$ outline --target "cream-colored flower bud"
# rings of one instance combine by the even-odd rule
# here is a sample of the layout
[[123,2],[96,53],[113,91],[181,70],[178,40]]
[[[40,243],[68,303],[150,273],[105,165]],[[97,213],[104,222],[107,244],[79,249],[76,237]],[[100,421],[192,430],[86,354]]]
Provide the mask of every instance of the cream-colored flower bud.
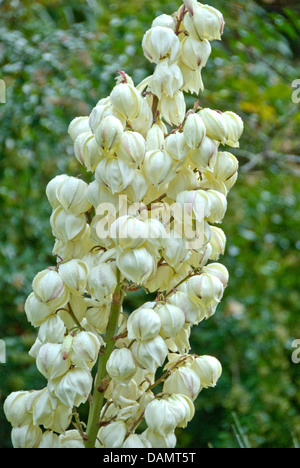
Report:
[[155,399],[147,405],[145,412],[145,419],[148,426],[152,431],[163,435],[170,432],[174,431],[177,425],[177,419],[174,413],[170,408],[168,404],[167,400],[161,399]]
[[140,166],[144,160],[146,149],[146,144],[145,140],[142,135],[137,132],[125,131],[122,136],[120,142],[116,148],[115,152],[118,158],[122,159],[126,163],[132,165],[136,167]]
[[210,244],[212,248],[212,253],[210,257],[211,260],[218,260],[220,256],[224,254],[226,245],[226,236],[223,230],[222,229],[215,226],[211,226],[211,235]]
[[137,89],[133,86],[127,83],[120,83],[114,87],[110,95],[111,105],[112,103],[113,108],[128,120],[134,119],[139,113],[141,109],[142,101],[141,95]]
[[202,271],[205,273],[216,276],[222,283],[224,287],[226,287],[228,283],[229,277],[229,273],[226,267],[223,265],[219,263],[211,263],[203,268]]
[[119,143],[123,134],[123,126],[119,119],[113,116],[108,116],[103,119],[101,123],[97,129],[95,134],[97,143],[104,153],[108,153]]
[[168,27],[156,26],[146,32],[143,38],[142,45],[145,57],[152,63],[157,63],[161,60],[165,58],[169,58],[171,63],[176,61],[179,55],[180,49],[180,42],[173,30]]
[[185,428],[190,421],[191,421],[194,416],[195,412],[195,408],[193,403],[191,399],[185,395],[176,394],[169,396],[166,400],[168,403],[169,408],[174,414],[176,418],[177,423],[177,427]]
[[121,192],[125,190],[130,186],[134,179],[135,173],[134,169],[128,164],[121,159],[115,158],[111,158],[107,159],[103,159],[97,167],[95,175],[96,181],[110,189],[113,194]]
[[51,448],[55,449],[60,448],[59,445],[59,436],[52,431],[48,431],[48,430],[44,432],[42,436],[39,444],[37,448],[42,449],[47,449]]
[[146,154],[144,163],[143,168],[146,179],[158,189],[159,189],[161,185],[165,184],[171,180],[175,173],[176,165],[175,161],[172,158],[166,151],[157,150],[153,151],[148,151]]
[[221,223],[223,220],[227,210],[227,205],[228,207],[226,196],[224,195],[220,192],[213,190],[207,190],[206,193],[210,201],[211,207],[211,209],[209,217],[207,217],[207,221],[212,224],[217,223]]
[[88,289],[92,297],[96,298],[99,302],[110,297],[113,293],[117,285],[116,272],[115,267],[110,263],[102,263],[92,269],[89,274],[88,285]]
[[74,150],[75,156],[79,163],[86,167],[87,171],[94,172],[101,159],[103,156],[102,151],[99,147],[96,140],[95,135],[91,132],[87,132],[89,133],[84,133],[78,136],[74,144]]
[[4,402],[3,408],[6,418],[11,424],[14,427],[16,427],[30,424],[32,421],[32,404],[38,393],[37,391],[32,392],[26,391],[17,391],[19,392],[14,392],[9,395]]
[[173,30],[174,32],[176,25],[175,20],[173,16],[165,14],[162,14],[155,18],[155,19],[152,23],[152,27],[156,27],[157,26],[169,28]]
[[183,79],[181,71],[177,64],[171,63],[169,59],[164,59],[158,63],[155,70],[149,87],[152,93],[161,99],[162,95],[168,96],[172,98],[183,86]]
[[223,285],[220,280],[216,277],[209,274],[202,274],[191,277],[186,284],[186,293],[190,296],[191,300],[200,305],[208,306],[214,301],[220,302],[223,295],[224,289]]
[[149,428],[142,434],[151,444],[153,449],[154,448],[175,448],[177,440],[174,431],[164,434],[154,432]]
[[198,41],[200,40],[194,38],[190,36],[186,36],[181,42],[181,59],[190,69],[195,70],[200,67],[201,68],[205,67],[206,65],[212,50],[211,46],[208,40]]
[[237,173],[239,165],[237,158],[232,154],[228,152],[218,152],[216,160],[213,166],[213,172],[215,177],[223,181],[226,181],[232,177]]
[[31,424],[22,426],[13,428],[11,436],[13,447],[18,449],[31,448],[37,448],[40,442],[42,435],[42,430],[38,427]]
[[234,147],[238,148],[239,146],[239,141],[242,135],[244,128],[244,124],[242,120],[238,115],[233,112],[228,112],[228,111],[223,114],[228,131],[228,138],[226,144],[232,147]]
[[137,371],[137,367],[130,350],[126,348],[118,349],[113,351],[108,360],[106,367],[108,373],[110,377],[120,383],[124,383],[124,384],[128,383]]
[[83,235],[87,225],[85,215],[83,214],[79,215],[75,215],[65,210],[61,207],[58,207],[53,213],[50,220],[51,225],[54,236],[58,239],[66,243],[66,242],[74,240]]
[[67,211],[76,215],[79,215],[86,212],[91,208],[91,204],[88,200],[87,195],[88,184],[84,182],[84,181],[74,177],[70,177],[64,181],[58,186],[57,191],[57,198],[59,202],[63,207]]
[[64,336],[66,331],[65,325],[62,319],[57,315],[52,315],[41,324],[38,334],[38,339],[43,343],[49,342],[52,343],[60,343],[64,340]]
[[188,146],[185,138],[184,133],[174,132],[176,133],[171,134],[165,139],[164,146],[165,151],[177,162],[178,160],[179,165],[183,165],[187,158],[188,154],[190,150]]
[[183,0],[183,3],[190,14],[193,16],[194,12],[197,8],[198,7],[198,3],[197,0]]
[[141,341],[151,340],[156,337],[159,333],[161,329],[161,322],[159,316],[154,309],[150,309],[145,307],[141,307],[141,308],[133,312],[129,317],[127,323],[128,337],[130,340],[135,339]]
[[184,26],[191,37],[200,40],[206,39],[210,41],[217,40],[221,40],[221,36],[223,32],[224,26],[224,19],[222,14],[217,10],[209,5],[205,5],[198,3],[193,10],[192,14],[187,14],[184,19]]
[[184,97],[182,91],[177,91],[172,98],[164,94],[162,96],[158,106],[161,113],[161,117],[171,126],[177,126],[181,125],[185,117],[186,111],[186,105]]
[[162,337],[157,336],[151,340],[145,341],[136,342],[133,344],[132,351],[135,358],[139,365],[148,370],[152,372],[156,372],[157,368],[163,365],[165,359],[168,353],[168,349],[166,344]]
[[57,198],[57,190],[58,188],[61,184],[66,182],[69,178],[69,176],[65,175],[60,175],[58,176],[57,176],[49,182],[46,188],[46,195],[52,208],[55,209],[59,206],[59,202]]
[[86,401],[91,391],[93,379],[91,374],[89,370],[75,367],[71,369],[59,379],[48,381],[48,388],[51,394],[55,395],[63,404],[71,408],[78,406]]
[[189,114],[184,125],[184,131],[183,133],[186,143],[190,149],[195,149],[199,148],[203,140],[206,135],[206,128],[201,118],[198,114],[194,113],[193,114]]
[[183,326],[185,322],[185,316],[183,311],[177,306],[170,304],[164,304],[166,305],[159,306],[155,309],[160,319],[161,323],[161,334],[163,338],[175,338]]
[[215,141],[208,137],[204,137],[199,147],[193,151],[190,152],[189,156],[193,164],[197,169],[201,170],[205,170],[213,168],[213,163],[216,158],[218,151],[217,145]]
[[171,295],[168,299],[168,303],[169,303],[180,308],[183,312],[185,317],[185,321],[189,323],[195,324],[197,322],[199,314],[199,306],[192,302],[189,297],[187,293],[182,291],[176,291],[175,293]]
[[67,360],[69,357],[72,351],[73,342],[74,340],[74,335],[72,334],[68,334],[64,339],[61,346],[61,353],[64,360]]
[[118,255],[117,260],[117,266],[120,270],[124,277],[133,282],[139,284],[143,284],[153,273],[156,269],[156,264],[155,260],[151,254],[145,247],[140,247],[133,250],[131,249],[125,249]]
[[188,367],[182,366],[172,371],[170,375],[165,382],[163,386],[163,393],[176,394],[180,394],[188,396],[193,402],[196,399],[201,390],[201,383],[199,378],[195,371]]
[[59,267],[59,274],[62,279],[64,283],[70,290],[73,294],[84,293],[86,290],[87,281],[88,277],[88,269],[85,263],[80,260],[74,259],[68,262],[62,263]]
[[59,436],[59,448],[66,449],[80,449],[85,448],[84,443],[82,437],[78,431],[79,430],[69,430]]
[[61,278],[57,272],[50,269],[46,269],[36,275],[32,283],[33,291],[38,299],[45,304],[52,310],[56,308],[63,307],[68,301],[69,297],[69,293],[66,288]]
[[85,117],[78,117],[72,120],[70,124],[68,129],[68,133],[73,141],[74,142],[79,135],[83,133],[90,132],[89,119],[90,118],[83,116]]
[[122,447],[127,431],[126,424],[122,421],[113,421],[108,425],[101,428],[98,433],[98,438],[105,448],[118,448]]
[[69,358],[65,359],[62,352],[62,345],[57,343],[45,343],[40,349],[37,357],[36,364],[39,371],[46,379],[55,379],[60,377],[64,375],[69,369],[71,364]]
[[193,361],[191,365],[191,369],[197,374],[200,379],[202,388],[206,388],[211,387],[215,387],[222,373],[222,368],[221,364],[215,357],[209,356],[199,356]]
[[150,442],[142,435],[138,434],[130,434],[124,442],[122,446],[122,448],[131,449],[129,448],[146,449],[152,448],[152,446]]
[[162,148],[164,143],[164,132],[160,125],[159,126],[156,122],[147,133],[146,141],[146,145],[147,151],[152,151],[157,150]]
[[147,224],[133,216],[125,215],[120,217],[113,222],[110,228],[109,235],[114,241],[121,249],[130,248],[135,248],[140,246],[145,243],[148,236],[148,231]]
[[40,326],[47,318],[53,314],[53,309],[48,307],[48,306],[39,300],[35,293],[31,293],[27,299],[25,303],[25,311],[28,321],[35,327]]
[[118,74],[115,79],[117,85],[121,83],[126,83],[130,85],[130,86],[134,86],[134,83],[131,77],[123,71],[118,71]]

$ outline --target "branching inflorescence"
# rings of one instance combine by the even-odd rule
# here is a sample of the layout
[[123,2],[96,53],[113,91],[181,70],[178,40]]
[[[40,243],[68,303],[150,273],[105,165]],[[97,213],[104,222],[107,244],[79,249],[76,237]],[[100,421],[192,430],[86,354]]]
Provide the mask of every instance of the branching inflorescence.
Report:
[[[57,176],[48,184],[46,193],[53,210],[51,225],[56,240],[53,252],[57,257],[57,265],[38,273],[33,282],[33,291],[26,301],[25,310],[30,323],[40,331],[29,354],[36,359],[37,368],[48,381],[43,390],[14,392],[6,399],[4,408],[7,419],[12,425],[13,446],[19,448],[173,448],[176,444],[175,428],[185,427],[195,414],[194,401],[202,389],[215,386],[222,372],[221,363],[214,357],[189,354],[191,327],[214,315],[228,281],[228,273],[225,267],[217,262],[225,247],[225,233],[215,225],[222,222],[227,208],[227,194],[237,180],[238,162],[230,152],[220,151],[221,144],[237,148],[244,127],[241,119],[235,113],[201,108],[198,102],[187,112],[184,91],[198,95],[203,88],[201,72],[211,53],[210,41],[220,40],[224,25],[223,16],[215,9],[192,0],[186,0],[176,13],[157,17],[143,39],[142,45],[145,57],[155,65],[154,73],[136,86],[128,75],[121,71],[109,97],[100,100],[89,116],[74,118],[69,127],[76,158],[96,179],[89,185],[81,179],[64,175]],[[122,311],[125,295],[140,288],[157,295],[156,299],[146,303],[128,316]],[[82,422],[77,407],[89,401],[88,421]],[[156,377],[160,366],[164,370]]]

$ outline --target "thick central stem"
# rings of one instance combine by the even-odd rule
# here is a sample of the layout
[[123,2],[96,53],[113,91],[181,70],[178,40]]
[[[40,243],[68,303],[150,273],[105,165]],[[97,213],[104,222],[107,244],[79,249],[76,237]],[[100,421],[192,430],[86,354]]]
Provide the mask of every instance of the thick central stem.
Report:
[[102,384],[103,379],[107,376],[106,365],[109,358],[115,346],[114,336],[115,336],[123,300],[124,297],[120,282],[120,272],[117,270],[117,285],[113,296],[109,320],[105,337],[106,345],[104,353],[100,356],[98,364],[98,369],[95,381],[93,399],[90,408],[86,433],[87,440],[85,443],[85,448],[95,448],[95,444],[99,428],[98,424],[100,417],[101,410],[103,406],[105,388]]

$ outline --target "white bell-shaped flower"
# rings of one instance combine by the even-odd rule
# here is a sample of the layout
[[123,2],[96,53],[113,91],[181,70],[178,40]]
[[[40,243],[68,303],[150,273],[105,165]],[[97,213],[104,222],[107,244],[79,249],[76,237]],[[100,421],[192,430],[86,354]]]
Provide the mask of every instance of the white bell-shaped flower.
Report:
[[31,424],[13,428],[11,436],[13,447],[18,449],[31,448],[37,448],[40,442],[43,433],[40,427]]
[[104,118],[101,123],[97,129],[95,134],[97,143],[101,149],[104,153],[109,153],[120,141],[123,134],[123,126],[119,119],[112,115]]
[[126,249],[121,252],[120,253],[117,258],[117,266],[126,279],[138,284],[142,284],[153,274],[156,269],[156,263],[154,258],[148,250],[144,247],[140,247],[135,249]]
[[221,40],[221,36],[223,32],[224,26],[224,19],[222,14],[217,10],[209,5],[205,5],[198,3],[193,9],[193,14],[188,13],[184,19],[184,26],[189,34],[189,35],[198,40],[202,40],[206,39],[210,41],[217,40]]
[[170,376],[165,380],[163,387],[163,392],[171,395],[174,394],[180,394],[188,396],[193,402],[196,399],[201,389],[201,383],[199,378],[195,371],[188,367],[183,366],[171,372]]
[[124,384],[128,383],[137,371],[137,367],[130,350],[126,348],[119,349],[115,349],[111,354],[108,360],[106,367],[108,373],[110,377],[120,383]]
[[135,176],[135,171],[129,164],[125,163],[122,159],[114,158],[110,158],[108,159],[103,159],[97,167],[95,175],[96,181],[101,184],[108,188],[113,194],[122,192],[128,188],[131,184]]
[[209,356],[199,356],[191,363],[191,367],[196,373],[200,379],[202,388],[206,388],[211,387],[215,387],[222,373],[222,368],[221,364],[215,357]]
[[150,340],[156,337],[159,333],[161,329],[161,322],[160,318],[155,309],[150,309],[145,307],[141,307],[132,313],[129,317],[127,322],[128,338],[137,340],[142,341]]
[[180,42],[178,38],[172,29],[168,27],[154,26],[146,32],[143,38],[142,45],[145,57],[151,62],[157,63],[161,60],[165,58],[169,58],[171,63],[176,61],[179,55],[180,49]]
[[184,313],[178,306],[170,304],[164,304],[166,305],[159,306],[155,309],[160,319],[161,323],[161,334],[163,338],[172,338],[176,337],[183,326],[185,322],[185,317]]
[[48,383],[48,388],[51,394],[55,395],[63,404],[71,408],[78,406],[86,401],[91,391],[93,379],[91,374],[89,370],[75,367],[71,369],[59,379],[51,380]]
[[89,124],[89,118],[85,116],[81,116],[83,117],[77,117],[71,121],[71,122],[68,128],[68,133],[73,141],[74,142],[79,135],[83,133],[89,132],[91,130]]
[[148,370],[152,372],[156,372],[157,368],[162,365],[168,353],[168,349],[166,344],[162,337],[157,336],[151,340],[145,341],[136,342],[133,344],[132,351],[135,358],[139,365]]
[[170,432],[174,431],[177,426],[177,420],[176,416],[168,404],[168,401],[163,399],[155,399],[147,405],[145,412],[145,419],[148,426],[153,432],[158,433],[163,435]]
[[36,275],[32,283],[33,291],[37,298],[39,300],[48,306],[52,310],[62,307],[68,302],[69,298],[69,293],[63,281],[59,275],[56,271],[50,269],[46,269]]
[[118,448],[122,447],[127,431],[126,424],[122,421],[113,421],[108,425],[101,428],[98,433],[98,438],[105,448]]

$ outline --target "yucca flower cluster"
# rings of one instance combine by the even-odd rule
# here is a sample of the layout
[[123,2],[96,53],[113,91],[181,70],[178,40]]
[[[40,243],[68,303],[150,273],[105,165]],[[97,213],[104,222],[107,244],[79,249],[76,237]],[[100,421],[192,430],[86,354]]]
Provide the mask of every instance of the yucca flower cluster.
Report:
[[[12,441],[15,448],[173,448],[176,444],[175,428],[185,428],[195,413],[194,402],[202,389],[215,386],[222,372],[221,363],[214,357],[189,354],[191,328],[214,314],[228,282],[228,271],[218,260],[225,248],[226,236],[219,226],[227,210],[227,195],[237,179],[238,161],[230,152],[222,151],[223,146],[238,147],[243,128],[242,120],[235,113],[201,108],[198,101],[190,111],[186,109],[184,91],[198,95],[203,88],[202,74],[211,52],[211,41],[220,40],[224,25],[222,14],[213,7],[186,0],[176,13],[157,17],[143,38],[142,45],[145,57],[155,65],[154,73],[136,86],[127,74],[120,71],[116,83],[109,96],[99,101],[89,116],[75,118],[68,127],[76,158],[95,179],[89,185],[79,177],[59,175],[48,184],[46,193],[53,210],[51,225],[56,241],[53,251],[57,258],[57,265],[36,274],[25,307],[27,319],[39,332],[30,353],[38,369],[47,380],[47,385],[43,390],[14,392],[5,400],[4,411],[12,427]],[[158,295],[127,316],[123,309],[123,301],[127,294],[140,288]],[[77,407],[89,401],[89,421],[82,422]],[[157,378],[157,369],[164,369]]]

